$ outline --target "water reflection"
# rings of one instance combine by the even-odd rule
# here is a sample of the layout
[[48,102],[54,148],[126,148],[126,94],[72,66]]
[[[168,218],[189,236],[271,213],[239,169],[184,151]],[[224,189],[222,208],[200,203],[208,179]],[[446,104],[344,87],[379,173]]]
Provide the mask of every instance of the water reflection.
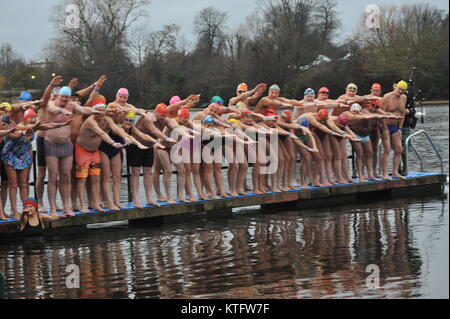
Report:
[[[446,199],[433,199],[423,200],[400,200],[311,211],[250,215],[239,215],[224,221],[202,221],[149,229],[129,229],[125,226],[93,231],[80,237],[47,238],[35,241],[5,243],[0,248],[0,271],[6,275],[7,298],[321,298],[325,297],[354,298],[407,298],[424,296],[428,293],[422,287],[427,285],[428,273],[423,274],[424,264],[447,258],[433,245],[442,237],[448,236],[448,225]],[[81,289],[66,289],[66,269],[68,264],[80,265],[81,272]],[[365,283],[368,275],[365,270],[370,263],[380,267],[380,289],[367,289]],[[427,252],[420,246],[427,241]]]

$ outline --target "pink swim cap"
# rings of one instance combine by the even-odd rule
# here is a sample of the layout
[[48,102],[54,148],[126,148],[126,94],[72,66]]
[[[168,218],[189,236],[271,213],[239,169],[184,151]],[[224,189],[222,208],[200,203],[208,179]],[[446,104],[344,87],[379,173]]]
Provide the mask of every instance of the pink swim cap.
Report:
[[129,93],[127,89],[125,88],[120,88],[117,93],[116,96],[118,96],[129,97]]
[[172,105],[181,101],[181,98],[178,96],[173,96],[170,100],[169,105]]

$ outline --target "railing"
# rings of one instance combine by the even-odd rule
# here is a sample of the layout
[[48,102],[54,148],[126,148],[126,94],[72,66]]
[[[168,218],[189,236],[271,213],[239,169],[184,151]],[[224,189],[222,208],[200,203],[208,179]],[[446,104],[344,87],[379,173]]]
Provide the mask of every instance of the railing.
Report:
[[[405,151],[406,159],[404,163],[404,170],[406,174],[409,174],[408,162],[409,158],[409,152],[410,154],[409,145],[419,159],[421,172],[424,172],[424,163],[423,158],[417,150],[412,142],[412,138],[420,134],[424,134],[429,142],[440,161],[441,170],[441,174],[444,174],[444,166],[442,157],[437,148],[435,144],[428,133],[424,130],[421,130],[413,134],[408,137],[405,142]],[[380,140],[378,150],[378,158],[380,162],[382,150],[381,146],[383,143],[381,138]],[[381,164],[379,173],[381,174]]]
[[408,175],[409,172],[408,167],[409,143],[414,151],[418,157],[420,161],[421,171],[424,172],[423,159],[417,151],[417,150],[412,142],[412,138],[418,135],[423,134],[426,136],[435,153],[439,159],[440,161],[441,170],[441,174],[444,174],[444,168],[443,161],[442,157],[437,148],[435,144],[428,133],[424,130],[421,130],[411,135],[407,138],[405,142],[406,150],[405,149],[406,155],[405,171]]

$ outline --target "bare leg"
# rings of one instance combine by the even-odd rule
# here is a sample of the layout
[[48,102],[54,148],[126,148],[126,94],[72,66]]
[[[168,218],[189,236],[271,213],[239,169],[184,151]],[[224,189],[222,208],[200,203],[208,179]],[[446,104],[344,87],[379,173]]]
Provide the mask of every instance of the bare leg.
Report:
[[89,210],[87,206],[86,205],[85,198],[85,194],[84,194],[86,187],[86,182],[87,178],[77,178],[77,191],[78,197],[80,204],[79,212],[82,213],[89,213]]
[[312,157],[310,153],[305,149],[301,147],[298,147],[298,152],[299,150],[301,158],[300,171],[300,183],[302,188],[308,188],[307,176],[308,177],[309,176],[311,180],[313,180],[312,176],[310,174],[309,166],[310,166],[312,159]]
[[195,196],[193,192],[192,177],[192,168],[191,168],[193,164],[188,163],[184,163],[184,166],[186,171],[185,190],[188,199],[193,202],[197,200],[196,199]]
[[362,182],[366,182],[366,179],[364,173],[364,152],[361,143],[357,142],[352,142],[353,149],[356,155],[356,164],[358,173],[359,181]]
[[193,176],[194,183],[198,193],[199,199],[204,200],[209,200],[209,196],[208,198],[203,192],[203,188],[201,180],[200,172],[200,168],[201,164],[197,163],[195,163],[191,165]]
[[333,155],[332,150],[330,144],[330,137],[331,136],[327,135],[322,139],[323,153],[325,167],[326,179],[326,184],[332,185],[336,185],[333,180],[334,174],[332,166]]
[[229,196],[230,195],[226,194],[224,186],[224,181],[222,173],[222,163],[214,163],[213,166],[214,178],[216,186],[216,193],[223,198],[228,198]]
[[47,190],[48,194],[48,198],[50,206],[50,211],[52,215],[57,215],[56,199],[57,187],[57,181],[60,163],[58,158],[50,157],[46,158],[49,176],[48,177],[48,185]]
[[30,167],[23,170],[17,172],[19,191],[20,189],[20,197],[23,204],[29,197],[29,179],[31,167]]
[[206,192],[206,196],[213,199],[220,199],[220,198],[213,190],[212,183],[213,167],[213,163],[209,164],[205,163],[203,165],[204,183]]
[[347,140],[345,139],[340,139],[342,140],[338,140],[340,148],[342,159],[341,157],[342,177],[345,179],[350,183],[355,183],[354,179],[350,177],[348,160],[347,145]]
[[38,212],[41,213],[46,213],[47,209],[44,207],[43,200],[44,187],[46,172],[47,167],[45,166],[38,166],[37,173],[36,186],[35,184],[38,204]]
[[163,202],[167,202],[167,198],[162,195],[160,188],[160,176],[159,176],[163,166],[162,165],[161,161],[158,155],[158,150],[155,150],[154,159],[153,174],[152,179],[153,183],[153,187],[156,193],[158,201]]
[[93,204],[93,209],[102,212],[106,211],[101,207],[100,202],[100,176],[96,176],[90,175],[91,180],[92,184],[92,192]]
[[157,153],[157,157],[158,157],[163,169],[163,180],[165,191],[167,198],[167,203],[172,204],[176,204],[176,200],[172,197],[171,190],[171,185],[172,167],[169,154],[167,151],[163,150],[158,150]]
[[[118,208],[113,202],[113,200],[111,190],[111,179],[112,175],[111,168],[111,162],[109,158],[105,153],[101,152],[100,151],[101,159],[101,186],[103,190],[103,199],[106,204],[106,207],[110,209],[111,210],[115,211],[119,210],[119,206]],[[120,158],[119,154],[116,155]]]
[[[139,180],[141,169],[140,167],[131,167],[131,176],[130,180],[131,186],[131,191],[133,200],[133,204],[135,208],[142,209],[143,207],[139,200]],[[151,174],[150,177],[151,179]]]
[[287,182],[287,187],[293,191],[296,187],[295,173],[296,161],[296,155],[295,151],[294,146],[290,138],[283,142],[285,147],[286,153],[286,171],[285,171]]
[[79,209],[77,201],[77,185],[76,170],[75,165],[73,165],[71,175],[71,193],[72,207],[74,211],[78,211]]
[[392,140],[392,143],[394,150],[393,171],[392,176],[399,179],[406,180],[406,178],[399,174],[399,169],[402,155],[403,151],[402,142],[402,138],[401,131],[399,131],[391,136]]
[[391,141],[390,134],[388,130],[383,130],[382,138],[383,140],[383,152],[381,160],[382,173],[382,177],[387,180],[391,181],[392,180],[388,175],[387,170],[387,166],[390,150],[391,152]]
[[342,172],[342,158],[343,156],[341,152],[340,144],[338,140],[338,138],[331,136],[329,137],[330,141],[330,144],[331,150],[333,154],[333,158],[332,159],[334,171],[337,181],[340,184],[348,184],[348,181],[343,177]]
[[124,209],[126,207],[121,204],[120,199],[120,192],[122,177],[122,158],[120,154],[118,154],[112,158],[110,162],[111,166],[111,170],[113,182],[113,195],[114,205],[120,209]]
[[70,217],[74,216],[74,214],[71,205],[71,174],[73,163],[73,157],[71,156],[59,160],[59,186],[65,212],[65,216]]
[[6,172],[8,177],[9,189],[9,193],[11,208],[11,212],[14,218],[18,220],[20,220],[21,216],[17,208],[17,194],[18,180],[17,171],[8,165],[4,164]]
[[374,173],[373,166],[373,155],[372,144],[373,143],[369,142],[367,143],[363,143],[362,145],[364,152],[364,163],[367,168],[368,175],[368,179],[378,181]]

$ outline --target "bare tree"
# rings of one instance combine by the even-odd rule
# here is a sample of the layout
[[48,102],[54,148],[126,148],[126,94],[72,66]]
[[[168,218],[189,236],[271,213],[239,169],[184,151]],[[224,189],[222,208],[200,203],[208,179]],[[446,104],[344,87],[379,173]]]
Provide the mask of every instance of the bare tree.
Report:
[[225,40],[225,25],[228,19],[227,14],[212,7],[208,7],[200,11],[196,16],[194,22],[194,29],[198,37],[198,43],[197,48],[209,55],[219,54],[223,48]]

